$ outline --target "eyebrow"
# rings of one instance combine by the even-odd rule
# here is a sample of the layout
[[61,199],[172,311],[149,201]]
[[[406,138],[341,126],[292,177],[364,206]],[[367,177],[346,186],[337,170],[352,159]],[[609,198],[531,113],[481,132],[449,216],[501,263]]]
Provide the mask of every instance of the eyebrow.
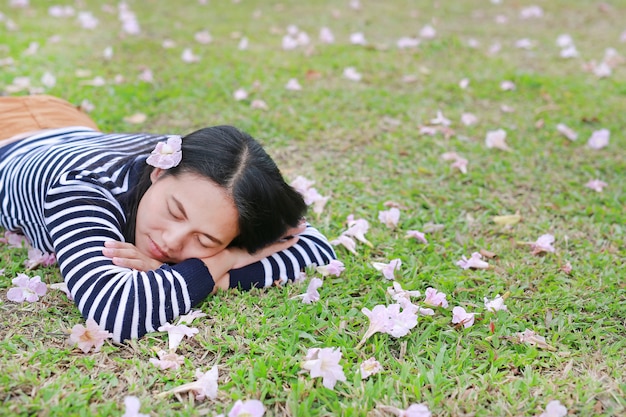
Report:
[[[173,196],[171,196],[171,197],[177,208],[181,213],[185,219],[188,219],[187,216],[186,212],[183,205],[182,205],[180,201]],[[205,236],[210,240],[218,244],[219,245],[223,245],[222,241],[211,235],[206,233],[201,233]]]

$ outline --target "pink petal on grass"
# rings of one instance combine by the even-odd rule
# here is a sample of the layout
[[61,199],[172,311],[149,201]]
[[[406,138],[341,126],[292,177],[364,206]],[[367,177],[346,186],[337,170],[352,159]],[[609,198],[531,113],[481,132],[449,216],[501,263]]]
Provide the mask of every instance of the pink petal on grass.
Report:
[[371,357],[361,363],[359,367],[362,380],[365,379],[372,375],[376,374],[382,371],[383,369],[380,363],[373,357]]
[[464,308],[457,306],[452,309],[453,314],[452,323],[455,324],[460,324],[467,328],[474,324],[475,317],[474,317],[476,313],[470,313],[466,312]]
[[30,278],[24,274],[19,274],[11,282],[16,286],[8,290],[6,295],[8,300],[15,302],[21,303],[25,301],[30,302],[38,301],[39,297],[45,295],[47,291],[47,287],[45,283],[41,282],[41,277],[37,276]]
[[312,378],[323,377],[322,383],[326,388],[333,389],[337,382],[340,381],[346,382],[346,378],[342,367],[339,363],[342,356],[341,350],[334,348],[311,348],[307,353],[302,364],[302,368],[309,371]]
[[227,417],[262,417],[265,412],[265,408],[260,400],[249,400],[243,401],[238,399],[229,413]]
[[551,400],[547,405],[545,411],[537,417],[566,417],[568,413],[567,408],[561,404],[559,400]]
[[193,382],[185,384],[159,394],[159,396],[166,396],[172,394],[187,392],[193,392],[196,400],[201,401],[206,398],[215,399],[218,393],[218,368],[215,364],[210,370],[205,373],[196,368],[196,373],[195,373],[197,380]]
[[585,184],[585,188],[586,187],[593,190],[597,192],[602,192],[604,188],[608,185],[607,183],[598,179],[593,179],[595,180],[591,180]]
[[511,151],[506,142],[506,138],[507,134],[505,130],[501,129],[498,129],[494,131],[488,131],[486,136],[485,143],[488,148],[494,148],[506,151]]
[[345,235],[353,237],[359,241],[371,247],[374,246],[365,238],[365,234],[369,229],[369,223],[364,219],[356,219],[350,214],[347,219],[348,229],[344,233]]
[[553,235],[549,234],[544,234],[539,237],[535,242],[531,243],[532,254],[535,255],[545,252],[555,252],[555,248],[553,246],[555,239]]
[[406,237],[409,238],[414,238],[419,241],[425,244],[429,243],[425,237],[425,233],[423,233],[417,230],[408,230],[406,233]]
[[425,292],[425,298],[424,303],[433,306],[447,308],[448,306],[448,302],[446,299],[446,293],[440,292],[430,286]]
[[398,224],[400,216],[400,211],[397,207],[393,207],[388,210],[379,211],[378,219],[389,228],[396,228]]
[[356,248],[356,242],[350,237],[344,234],[343,234],[338,237],[338,238],[331,241],[330,242],[332,245],[337,246],[335,245],[340,245],[344,246],[347,250],[356,255],[357,255]]
[[348,79],[349,80],[357,82],[361,80],[362,76],[355,68],[351,67],[346,67],[343,73],[344,78]]
[[414,291],[404,290],[398,282],[394,281],[392,287],[387,287],[387,292],[393,299],[397,301],[403,298],[409,301],[411,297],[421,297],[421,293],[418,291]]
[[148,361],[162,370],[170,369],[179,369],[184,362],[184,357],[173,352],[167,352],[163,350],[157,351],[158,359],[154,358],[150,358]]
[[375,269],[382,272],[384,277],[389,280],[395,280],[395,271],[400,269],[402,263],[400,259],[394,259],[388,263],[374,262],[372,264]]
[[461,260],[457,261],[457,265],[466,270],[469,269],[489,269],[489,264],[482,260],[482,255],[477,252],[473,252],[468,260],[464,255],[463,255]]
[[86,326],[78,324],[73,327],[69,337],[69,341],[72,345],[76,344],[83,353],[88,353],[93,347],[95,352],[99,352],[106,339],[113,337],[112,333],[102,329],[94,319],[90,318],[86,320]]
[[173,325],[169,323],[165,323],[165,324],[159,327],[158,331],[162,332],[164,331],[168,332],[169,345],[169,349],[172,353],[175,351],[185,336],[189,338],[197,334],[199,330],[196,328],[191,328],[183,324]]
[[28,249],[28,259],[24,263],[27,270],[31,270],[35,268],[40,265],[46,267],[56,264],[56,258],[54,253],[45,253],[40,250],[32,247]]
[[305,293],[301,295],[303,303],[307,304],[311,304],[313,302],[319,301],[320,297],[318,290],[323,284],[323,280],[316,278],[312,278],[309,284]]
[[125,413],[120,417],[150,417],[149,414],[144,414],[139,412],[141,405],[140,400],[135,396],[126,396],[124,399],[125,409]]
[[326,265],[316,267],[317,272],[324,276],[333,275],[338,277],[345,269],[343,262],[339,261],[340,260],[333,259]]
[[572,141],[576,140],[578,136],[577,133],[567,126],[564,124],[560,123],[558,124],[557,125],[557,131],[563,135],[568,139]]
[[495,298],[492,300],[490,300],[486,297],[484,297],[484,302],[485,308],[489,311],[493,312],[500,311],[507,311],[507,307],[504,303],[504,299],[498,293]]
[[610,131],[607,129],[601,129],[593,132],[587,143],[587,146],[592,149],[598,150],[608,146],[609,142],[610,135]]

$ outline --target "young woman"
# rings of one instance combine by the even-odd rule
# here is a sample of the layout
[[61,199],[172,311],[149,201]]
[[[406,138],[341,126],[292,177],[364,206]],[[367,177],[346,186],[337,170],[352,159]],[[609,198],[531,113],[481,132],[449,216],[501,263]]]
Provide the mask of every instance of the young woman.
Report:
[[26,235],[32,247],[56,254],[61,273],[82,315],[95,320],[119,341],[139,337],[185,313],[219,288],[247,289],[281,284],[294,279],[306,265],[327,263],[336,256],[326,238],[302,220],[306,209],[302,196],[286,183],[274,162],[252,137],[230,126],[219,126],[202,129],[183,137],[146,134],[103,134],[90,118],[65,101],[49,96],[0,97],[0,227]]

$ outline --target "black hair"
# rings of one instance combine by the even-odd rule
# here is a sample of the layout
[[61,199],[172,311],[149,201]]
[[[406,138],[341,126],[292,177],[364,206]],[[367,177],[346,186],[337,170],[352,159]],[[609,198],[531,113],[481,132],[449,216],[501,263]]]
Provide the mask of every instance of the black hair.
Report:
[[[182,159],[179,165],[165,171],[164,175],[176,176],[182,173],[192,173],[207,178],[226,190],[233,200],[238,213],[239,235],[228,245],[239,247],[253,253],[282,237],[288,228],[297,226],[305,214],[307,207],[300,193],[286,183],[275,163],[256,139],[234,127],[225,125],[200,129],[182,138]],[[153,168],[147,164],[132,197],[124,234],[129,242],[134,243],[137,207],[143,195],[151,184],[150,174]]]

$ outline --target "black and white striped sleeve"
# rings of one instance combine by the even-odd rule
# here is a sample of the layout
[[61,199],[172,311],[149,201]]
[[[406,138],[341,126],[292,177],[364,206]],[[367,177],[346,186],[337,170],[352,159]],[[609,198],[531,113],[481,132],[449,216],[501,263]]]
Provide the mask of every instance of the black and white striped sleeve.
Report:
[[123,240],[121,229],[124,219],[122,208],[109,191],[88,179],[72,179],[65,175],[49,189],[44,205],[44,214],[49,233],[53,242],[61,272],[78,308],[85,319],[92,318],[102,327],[111,332],[115,341],[140,337],[146,333],[155,331],[162,325],[187,312],[210,294],[214,287],[214,281],[205,264],[196,258],[171,266],[165,264],[156,270],[144,272],[114,265],[111,260],[103,255],[104,242],[108,240]]
[[336,258],[335,252],[325,236],[312,226],[308,225],[305,231],[298,235],[299,239],[297,243],[286,250],[277,253],[248,266],[230,271],[230,287],[245,290],[272,286],[277,284],[281,285],[294,280],[306,267],[314,264],[318,266],[325,265]]

